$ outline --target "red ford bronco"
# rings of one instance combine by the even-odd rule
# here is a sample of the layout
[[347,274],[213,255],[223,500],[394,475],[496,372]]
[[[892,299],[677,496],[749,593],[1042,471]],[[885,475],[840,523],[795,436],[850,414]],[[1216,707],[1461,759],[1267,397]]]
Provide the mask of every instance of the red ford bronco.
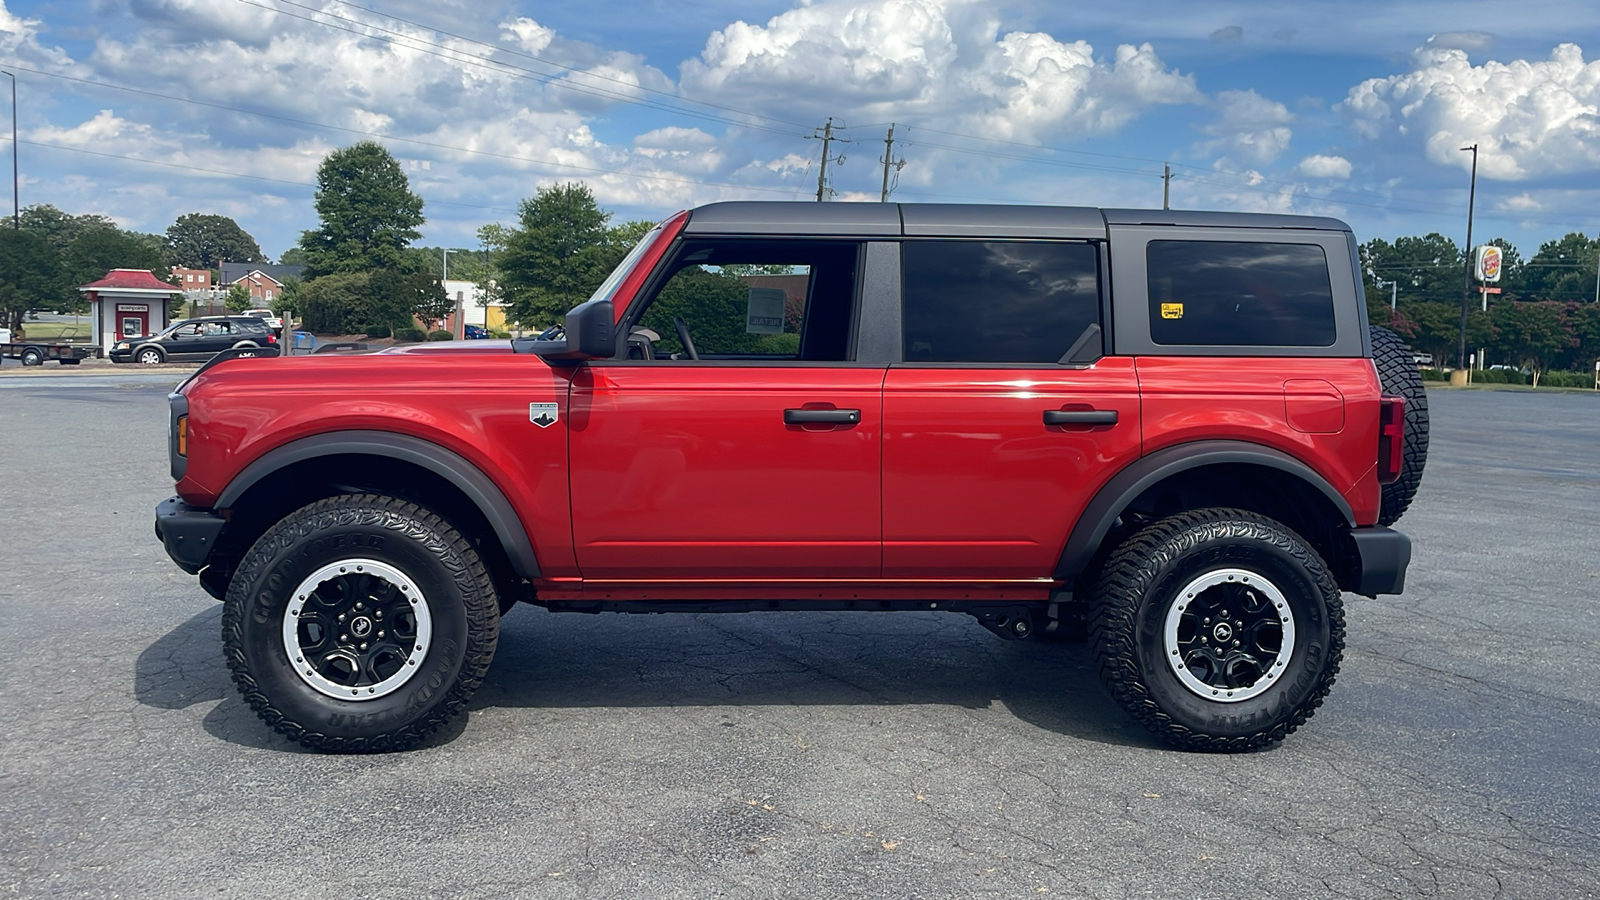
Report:
[[223,603],[225,659],[250,706],[280,733],[322,751],[377,751],[407,747],[461,713],[492,662],[500,616],[521,600],[555,611],[943,610],[969,614],[1004,639],[1061,636],[1087,627],[1103,681],[1120,705],[1170,744],[1197,750],[1241,750],[1275,743],[1304,723],[1331,689],[1343,651],[1342,591],[1371,596],[1402,591],[1411,545],[1392,525],[1417,491],[1427,446],[1426,400],[1410,353],[1393,333],[1368,327],[1354,238],[1342,221],[1313,217],[1071,208],[887,204],[717,203],[672,216],[648,235],[553,339],[423,345],[375,353],[278,359],[217,359],[171,394],[170,457],[177,495],[157,507],[156,531],[172,558]]

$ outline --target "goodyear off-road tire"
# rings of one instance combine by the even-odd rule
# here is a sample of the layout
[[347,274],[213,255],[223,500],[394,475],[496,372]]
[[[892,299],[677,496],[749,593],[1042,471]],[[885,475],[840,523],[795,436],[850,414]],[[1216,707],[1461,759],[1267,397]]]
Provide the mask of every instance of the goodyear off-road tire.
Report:
[[473,546],[446,521],[417,504],[382,495],[352,494],[322,500],[295,511],[269,529],[245,555],[228,588],[221,622],[225,658],[237,686],[252,709],[275,730],[308,747],[329,752],[382,752],[408,748],[462,714],[488,669],[499,637],[499,603],[491,578]]
[[1400,519],[1411,503],[1421,483],[1427,455],[1429,439],[1429,415],[1426,391],[1411,348],[1393,331],[1379,326],[1370,326],[1374,362],[1383,391],[1387,394],[1403,396],[1406,402],[1404,421],[1405,430],[1401,474],[1395,482],[1382,486],[1379,524],[1391,525]]
[[1090,600],[1091,638],[1101,679],[1117,703],[1163,740],[1182,749],[1216,752],[1244,751],[1272,745],[1303,725],[1328,695],[1342,658],[1344,631],[1342,603],[1337,583],[1315,551],[1286,527],[1266,517],[1237,509],[1204,509],[1179,514],[1151,524],[1130,537],[1104,563]]

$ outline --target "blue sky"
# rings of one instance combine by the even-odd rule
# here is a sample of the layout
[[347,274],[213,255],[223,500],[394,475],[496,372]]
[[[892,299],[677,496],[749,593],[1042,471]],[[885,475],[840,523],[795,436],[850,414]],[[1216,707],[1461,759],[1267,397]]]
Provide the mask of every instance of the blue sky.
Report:
[[370,136],[388,145],[427,202],[424,243],[474,247],[479,225],[514,222],[517,203],[543,185],[581,178],[620,219],[652,219],[711,200],[814,198],[820,143],[807,137],[831,115],[852,143],[834,145],[846,162],[829,170],[836,201],[876,201],[887,125],[896,122],[897,200],[1159,207],[1162,163],[1172,164],[1174,207],[1316,213],[1349,220],[1362,239],[1437,231],[1464,240],[1470,143],[1480,144],[1476,237],[1506,236],[1527,252],[1571,230],[1600,233],[1600,7],[1593,2],[1249,2],[987,3],[958,0],[535,3],[464,0],[0,0],[0,67],[17,72],[23,204],[52,203],[72,213],[101,212],[134,229],[161,233],[177,216],[196,211],[233,216],[275,258],[316,222],[311,197],[317,163],[331,150]]

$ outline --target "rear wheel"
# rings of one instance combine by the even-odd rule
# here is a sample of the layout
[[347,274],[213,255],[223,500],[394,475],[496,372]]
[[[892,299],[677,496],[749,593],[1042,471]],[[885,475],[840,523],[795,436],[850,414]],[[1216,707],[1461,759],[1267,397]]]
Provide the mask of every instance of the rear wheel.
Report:
[[1230,509],[1204,509],[1163,519],[1134,534],[1106,561],[1091,600],[1091,629],[1100,676],[1112,695],[1135,718],[1168,743],[1195,751],[1241,751],[1274,744],[1303,724],[1321,704],[1334,681],[1343,652],[1343,612],[1338,585],[1314,550],[1281,524],[1253,513]]
[[26,348],[21,355],[21,364],[24,366],[42,366],[44,361],[44,354],[38,348]]
[[1426,461],[1429,441],[1429,416],[1426,392],[1412,349],[1393,331],[1379,326],[1370,326],[1374,363],[1384,393],[1405,397],[1404,436],[1401,471],[1397,481],[1382,486],[1379,524],[1392,525],[1405,513],[1419,488]]
[[245,556],[228,589],[223,618],[224,656],[245,699],[263,720],[288,737],[315,749],[338,752],[377,752],[407,748],[460,715],[488,669],[498,637],[499,603],[490,577],[478,554],[461,534],[429,510],[392,497],[364,494],[334,497],[299,509],[268,530]]

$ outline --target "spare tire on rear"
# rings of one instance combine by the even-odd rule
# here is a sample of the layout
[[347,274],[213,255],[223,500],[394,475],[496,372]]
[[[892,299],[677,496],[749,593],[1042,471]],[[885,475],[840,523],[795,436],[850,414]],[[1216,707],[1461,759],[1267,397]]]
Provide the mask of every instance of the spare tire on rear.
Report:
[[1404,421],[1405,432],[1401,471],[1397,481],[1382,486],[1379,524],[1390,525],[1399,520],[1413,500],[1421,481],[1426,460],[1429,440],[1429,417],[1426,393],[1412,349],[1393,331],[1379,326],[1370,326],[1373,359],[1384,394],[1403,396],[1406,402]]

